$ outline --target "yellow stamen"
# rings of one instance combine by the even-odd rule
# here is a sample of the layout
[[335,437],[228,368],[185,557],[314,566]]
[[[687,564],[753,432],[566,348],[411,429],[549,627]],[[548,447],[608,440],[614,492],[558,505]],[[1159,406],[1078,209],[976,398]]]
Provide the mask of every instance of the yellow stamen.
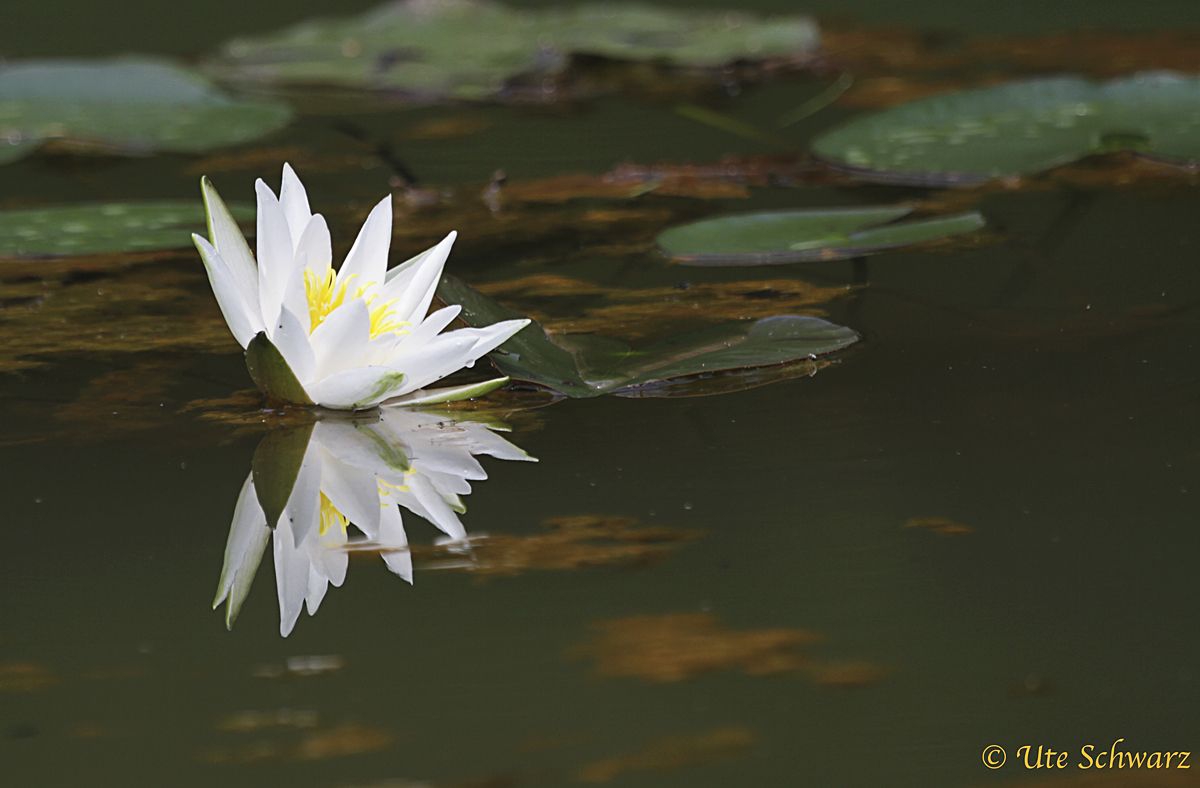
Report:
[[338,283],[336,272],[331,268],[323,275],[319,275],[309,269],[304,270],[304,282],[310,317],[310,333],[318,327],[331,312],[344,303],[346,297],[348,284],[353,275],[347,278],[345,282]]
[[[310,333],[316,329],[331,313],[345,302],[348,294],[348,286],[355,275],[350,275],[340,282],[336,273],[331,267],[324,275],[319,275],[310,270],[304,271],[304,280],[310,318]],[[371,293],[375,283],[356,288],[350,298],[363,300],[368,308],[369,316],[369,338],[374,339],[388,333],[407,334],[410,322],[397,320],[390,311],[396,300],[389,300],[376,304],[377,294]]]
[[348,519],[335,507],[325,493],[321,491],[320,496],[320,514],[319,535],[323,536],[335,525],[339,526],[344,534],[348,527],[349,523]]

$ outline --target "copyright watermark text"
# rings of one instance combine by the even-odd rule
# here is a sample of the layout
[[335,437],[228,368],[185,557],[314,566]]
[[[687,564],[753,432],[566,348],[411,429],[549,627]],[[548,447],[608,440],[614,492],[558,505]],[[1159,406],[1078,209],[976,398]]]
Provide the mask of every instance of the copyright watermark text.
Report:
[[1144,750],[1129,746],[1124,738],[1119,738],[1108,744],[1085,743],[1076,750],[1060,749],[1044,744],[1021,744],[1013,748],[1011,760],[1009,750],[998,744],[989,744],[982,749],[981,760],[984,767],[994,771],[1011,764],[1010,768],[1022,768],[1028,770],[1063,770],[1067,769],[1096,770],[1190,769],[1190,751]]

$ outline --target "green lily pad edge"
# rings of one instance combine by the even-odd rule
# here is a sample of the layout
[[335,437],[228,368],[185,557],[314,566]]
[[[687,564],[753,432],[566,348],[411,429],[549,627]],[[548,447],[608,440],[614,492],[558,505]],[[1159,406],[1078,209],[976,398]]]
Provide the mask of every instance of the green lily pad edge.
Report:
[[[637,350],[615,339],[590,335],[550,335],[535,321],[488,356],[491,361],[505,376],[539,386],[572,398],[588,398],[611,394],[626,397],[645,397],[651,391],[686,378],[707,376],[813,360],[847,348],[860,340],[859,333],[817,317],[783,315],[754,320],[731,322],[665,338]],[[461,318],[470,326],[481,326],[512,318],[517,314],[452,276],[444,276],[436,292],[443,302],[462,306]],[[725,386],[724,391],[737,390],[732,386]]]
[[[203,208],[193,201],[148,200],[142,201],[85,203],[5,210],[0,210],[0,259],[34,259],[173,250],[191,247],[190,232],[201,231],[205,225]],[[252,223],[255,213],[254,206],[235,203],[229,208],[234,217]]]
[[661,250],[679,264],[703,266],[750,266],[847,259],[916,244],[940,240],[977,231],[987,225],[982,215],[974,212],[898,222],[914,210],[910,205],[788,210],[724,215],[674,227],[664,231],[656,239]]
[[229,95],[196,72],[165,59],[141,57],[118,57],[90,59],[32,59],[0,64],[0,164],[12,162],[35,151],[46,141],[57,141],[75,150],[134,155],[157,153],[197,153],[239,144],[264,136],[289,124],[293,114],[288,105],[275,100],[241,99]]
[[1045,171],[1092,155],[1126,151],[1155,160],[1186,167],[1200,166],[1200,76],[1154,70],[1102,83],[1072,76],[1047,77],[933,96],[855,118],[819,136],[811,148],[818,159],[869,181],[916,186],[970,186],[996,178],[1017,177]]

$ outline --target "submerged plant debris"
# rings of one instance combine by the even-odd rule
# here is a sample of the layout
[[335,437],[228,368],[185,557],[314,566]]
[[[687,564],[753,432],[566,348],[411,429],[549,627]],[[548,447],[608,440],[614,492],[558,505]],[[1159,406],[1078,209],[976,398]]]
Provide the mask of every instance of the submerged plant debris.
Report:
[[636,3],[590,3],[518,9],[485,0],[396,0],[355,17],[309,21],[267,36],[242,38],[229,42],[209,65],[210,71],[227,79],[293,85],[321,85],[387,92],[422,100],[442,98],[476,99],[519,96],[548,99],[558,97],[552,86],[566,75],[574,56],[597,56],[613,60],[665,62],[680,67],[714,69],[734,61],[805,60],[815,52],[819,38],[815,23],[803,16],[762,17],[740,12],[710,12],[674,10]]
[[[661,334],[663,326],[697,319],[742,320],[759,319],[790,312],[823,315],[822,307],[855,292],[854,285],[821,286],[799,279],[761,279],[718,282],[686,282],[673,286],[622,288],[602,285],[579,278],[546,273],[479,284],[478,290],[490,296],[520,305],[523,312],[537,319],[551,333],[612,333],[628,338],[645,338]],[[570,311],[551,310],[553,299],[569,299]]]
[[700,766],[740,756],[752,747],[757,738],[752,730],[739,726],[730,726],[694,734],[666,736],[652,740],[635,752],[601,759],[587,763],[578,770],[577,777],[580,781],[591,783],[607,783],[628,773],[651,772],[668,772],[694,766]]
[[198,280],[194,272],[171,266],[138,266],[98,279],[76,275],[4,281],[5,308],[0,309],[0,329],[8,339],[0,348],[0,371],[22,369],[45,363],[46,356],[72,354],[121,355],[147,351],[184,349],[208,354],[228,351],[229,335],[211,298],[194,286]]
[[993,178],[1018,176],[1046,170],[1094,154],[1128,151],[1181,165],[1200,165],[1200,78],[1165,72],[1147,72],[1101,84],[1075,77],[1043,78],[934,96],[854,119],[822,135],[813,144],[814,154],[867,180],[918,185],[971,185]]
[[780,628],[734,630],[724,627],[715,616],[707,613],[679,613],[656,615],[640,615],[594,623],[592,637],[572,650],[573,655],[593,659],[598,676],[636,678],[655,683],[674,683],[716,671],[735,670],[750,676],[803,673],[819,683],[840,686],[858,686],[875,682],[885,675],[884,670],[869,663],[826,662],[811,655],[810,649],[825,638],[806,629]]
[[419,566],[465,571],[481,577],[518,575],[533,571],[563,571],[594,567],[639,566],[660,561],[684,544],[700,537],[699,531],[668,526],[647,526],[632,518],[596,515],[576,515],[550,518],[543,523],[543,532],[531,535],[496,534],[471,538],[467,551],[460,545],[413,550]]
[[876,253],[903,246],[944,239],[977,230],[984,226],[983,218],[978,212],[897,222],[911,212],[913,207],[900,205],[847,208],[810,209],[739,214],[716,217],[668,229],[657,237],[663,251],[678,262],[693,265],[767,265],[820,260],[836,260]]
[[903,528],[925,530],[943,536],[959,536],[973,533],[974,529],[970,526],[946,517],[938,516],[923,516],[919,517],[911,517],[904,522]]
[[142,58],[119,58],[91,60],[33,60],[0,65],[0,164],[23,157],[48,141],[73,149],[137,155],[159,152],[199,152],[253,140],[285,126],[292,116],[289,107],[277,101],[235,99],[208,82],[203,76],[167,61]]

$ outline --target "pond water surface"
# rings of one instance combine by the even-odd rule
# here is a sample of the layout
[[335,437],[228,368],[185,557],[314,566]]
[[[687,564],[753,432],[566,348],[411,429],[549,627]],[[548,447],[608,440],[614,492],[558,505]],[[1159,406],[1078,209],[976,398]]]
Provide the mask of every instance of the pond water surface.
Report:
[[[211,608],[237,494],[274,415],[254,413],[254,399],[213,403],[251,385],[191,253],[107,271],[9,275],[5,345],[48,331],[53,348],[0,376],[7,548],[0,555],[0,767],[5,785],[619,786],[957,786],[1045,780],[1013,764],[992,773],[979,762],[985,745],[1107,746],[1123,736],[1132,750],[1200,750],[1196,571],[1200,317],[1200,189],[1186,171],[1119,181],[1110,162],[1091,164],[1101,177],[1043,178],[978,197],[990,229],[979,241],[886,253],[870,260],[711,270],[669,265],[647,242],[666,225],[732,210],[879,203],[937,196],[933,191],[847,184],[754,188],[747,199],[646,198],[527,209],[547,229],[507,231],[484,208],[400,212],[393,253],[409,256],[456,227],[462,236],[448,269],[480,287],[547,273],[588,282],[593,294],[553,297],[526,286],[501,291],[506,304],[555,324],[621,303],[622,291],[665,287],[686,304],[698,285],[721,283],[749,311],[784,280],[855,289],[810,310],[861,332],[863,341],[816,374],[714,397],[534,401],[499,398],[507,439],[540,461],[534,464],[480,457],[489,479],[475,484],[462,524],[481,541],[474,556],[436,546],[441,533],[419,517],[405,517],[415,570],[411,587],[374,556],[351,556],[347,580],[281,639],[269,550],[234,628]],[[703,161],[773,150],[679,116],[668,101],[609,97],[573,106],[338,110],[373,139],[389,139],[422,180],[471,204],[498,167],[514,182],[570,172],[601,173],[622,162]],[[34,157],[4,167],[0,198],[7,205],[105,198],[196,197],[197,160],[165,155],[141,160]],[[388,191],[392,172],[317,111],[262,145],[296,152],[316,210],[331,214],[337,258],[372,201]],[[271,29],[313,13],[312,3],[205,11],[205,25],[148,43],[129,37],[129,21],[108,20],[118,49],[196,53],[237,32]],[[1132,20],[1127,4],[1071,4],[1074,16],[1025,19],[1008,5],[983,3],[1021,32],[1057,32],[1083,23],[1141,29],[1200,23],[1194,4],[1162,2]],[[11,54],[112,52],[82,25],[90,10],[46,5],[19,9]],[[814,93],[814,80],[795,77],[719,103],[720,110],[751,122],[781,115]],[[880,3],[814,7],[857,22],[972,31],[985,24],[961,12],[936,25],[932,3],[915,4],[908,21]],[[639,339],[707,320],[703,300],[653,323],[615,320],[611,333]],[[227,199],[248,200],[256,174],[277,184],[279,164],[210,172]],[[855,109],[835,105],[788,131],[797,149]],[[1070,773],[1061,785],[1191,785],[1188,772],[1101,783]],[[479,131],[435,140],[404,132],[443,119]],[[190,326],[151,342],[153,320]],[[80,22],[57,32],[53,20],[70,9]]]

